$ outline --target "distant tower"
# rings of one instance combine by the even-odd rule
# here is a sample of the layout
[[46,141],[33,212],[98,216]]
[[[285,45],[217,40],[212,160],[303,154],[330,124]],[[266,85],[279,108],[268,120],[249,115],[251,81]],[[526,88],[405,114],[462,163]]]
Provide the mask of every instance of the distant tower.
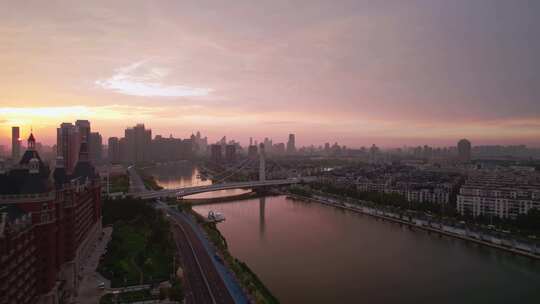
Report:
[[289,134],[289,138],[287,144],[287,153],[291,154],[295,152],[296,151],[295,142],[295,134]]
[[469,162],[471,159],[471,143],[468,139],[463,139],[458,142],[457,146],[458,152],[458,157],[459,161],[465,163],[465,162]]
[[265,148],[263,143],[261,143],[259,147],[259,181],[264,181],[266,180],[265,173]]
[[12,128],[12,158],[14,162],[18,161],[21,155],[20,154],[21,150],[20,137],[20,131],[19,127],[15,126],[13,127]]

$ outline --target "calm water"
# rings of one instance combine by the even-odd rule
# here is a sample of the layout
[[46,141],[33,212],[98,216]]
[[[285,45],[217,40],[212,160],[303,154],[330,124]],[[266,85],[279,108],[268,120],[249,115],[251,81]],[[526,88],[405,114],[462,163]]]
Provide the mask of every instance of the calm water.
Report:
[[[210,180],[202,180],[200,177],[198,168],[191,163],[187,162],[173,164],[149,168],[145,171],[153,175],[159,185],[167,189],[179,188],[184,187],[201,186],[213,184]],[[230,190],[223,190],[186,196],[185,198],[206,198],[221,197],[241,194],[249,192],[249,190],[235,189]]]
[[223,212],[227,220],[219,225],[220,230],[226,238],[233,254],[248,264],[283,303],[540,303],[540,264],[491,249],[402,227],[396,224],[376,220],[370,217],[316,204],[288,200],[283,196],[279,196],[194,207],[199,212],[206,215],[209,210]]

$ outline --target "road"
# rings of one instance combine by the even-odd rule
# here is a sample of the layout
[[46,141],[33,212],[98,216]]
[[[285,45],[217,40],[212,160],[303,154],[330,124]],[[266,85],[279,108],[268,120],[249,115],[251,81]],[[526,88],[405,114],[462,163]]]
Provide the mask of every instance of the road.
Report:
[[177,247],[181,255],[185,273],[187,276],[186,284],[190,293],[186,295],[186,303],[216,303],[223,304],[236,303],[230,294],[223,280],[212,261],[212,260],[201,241],[193,230],[190,224],[186,222],[185,216],[174,212],[169,212],[169,218],[173,223],[173,233]]
[[138,173],[137,174],[136,170],[134,166],[130,166],[128,167],[129,179],[129,193],[134,193],[145,192],[149,191],[145,188],[145,185],[142,179]]
[[81,273],[82,279],[80,283],[77,296],[74,302],[82,304],[90,304],[99,303],[100,298],[105,294],[105,290],[98,287],[98,284],[102,282],[105,283],[105,288],[110,287],[110,282],[104,278],[96,271],[100,258],[105,252],[107,243],[110,241],[112,232],[112,227],[103,228],[104,235],[102,239],[96,244],[96,248],[93,250],[91,255],[86,262]]
[[[187,304],[221,304],[246,303],[246,301],[235,301],[212,259],[209,252],[202,243],[202,241],[194,230],[186,216],[164,204],[163,202],[157,201],[154,207],[164,210],[172,224],[172,231],[177,248],[181,256],[181,260],[185,276],[186,294],[185,296]],[[148,192],[134,167],[128,167],[130,178],[130,191],[137,192]]]

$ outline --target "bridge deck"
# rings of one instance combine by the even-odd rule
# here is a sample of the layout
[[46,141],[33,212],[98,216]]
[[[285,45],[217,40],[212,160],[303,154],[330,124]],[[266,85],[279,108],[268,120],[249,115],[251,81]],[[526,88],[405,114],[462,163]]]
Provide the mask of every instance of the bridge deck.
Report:
[[268,186],[274,186],[295,184],[301,181],[297,179],[285,179],[283,180],[252,181],[246,182],[224,183],[211,185],[171,189],[167,189],[155,191],[147,191],[130,194],[133,196],[145,199],[163,197],[181,197],[201,193],[223,190],[247,188],[254,188]]

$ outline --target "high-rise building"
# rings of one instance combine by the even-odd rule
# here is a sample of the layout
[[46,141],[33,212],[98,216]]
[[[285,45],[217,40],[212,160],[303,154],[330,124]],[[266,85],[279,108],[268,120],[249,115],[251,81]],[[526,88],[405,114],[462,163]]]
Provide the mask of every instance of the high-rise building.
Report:
[[222,159],[222,146],[219,144],[213,144],[210,146],[211,150],[211,158],[213,162],[217,163],[221,163]]
[[57,156],[61,156],[64,161],[65,170],[69,173],[71,173],[77,161],[81,137],[78,131],[78,128],[71,123],[62,123],[58,129],[57,127]]
[[460,162],[469,162],[471,159],[471,143],[467,139],[463,139],[458,142],[457,146],[458,154],[458,158]]
[[266,138],[264,140],[265,152],[268,154],[272,154],[274,152],[273,149],[273,143],[272,139]]
[[119,139],[116,137],[110,137],[108,140],[108,158],[109,162],[113,163],[117,163],[120,162],[120,146]]
[[150,161],[151,159],[151,150],[152,136],[151,129],[145,129],[144,124],[138,124],[132,128],[127,128],[125,131],[125,142],[126,148],[123,152],[126,154],[122,156],[122,160],[136,163]]
[[186,139],[174,138],[171,134],[168,138],[157,135],[152,141],[152,153],[151,160],[156,161],[172,161],[183,160],[191,158],[194,150],[194,141],[197,141],[197,137],[195,136],[190,137],[190,139]]
[[225,151],[225,158],[228,163],[232,163],[236,161],[236,145],[232,144],[230,144],[226,146]]
[[278,143],[273,145],[273,152],[276,154],[281,155],[285,154],[286,150],[285,148],[285,144],[283,143]]
[[289,153],[290,154],[295,152],[296,151],[295,140],[295,134],[289,134],[289,138],[287,144],[287,153]]
[[15,126],[13,127],[12,128],[12,158],[15,163],[20,157],[21,148],[20,137],[20,131],[19,127]]
[[257,145],[250,145],[248,148],[248,157],[251,159],[257,159],[258,155],[258,149]]
[[80,138],[80,142],[86,142],[89,147],[88,143],[90,142],[91,129],[89,120],[78,120],[75,122],[75,126],[77,127]]
[[90,153],[90,159],[94,164],[102,160],[103,149],[102,136],[97,132],[91,132],[90,135],[88,145]]

